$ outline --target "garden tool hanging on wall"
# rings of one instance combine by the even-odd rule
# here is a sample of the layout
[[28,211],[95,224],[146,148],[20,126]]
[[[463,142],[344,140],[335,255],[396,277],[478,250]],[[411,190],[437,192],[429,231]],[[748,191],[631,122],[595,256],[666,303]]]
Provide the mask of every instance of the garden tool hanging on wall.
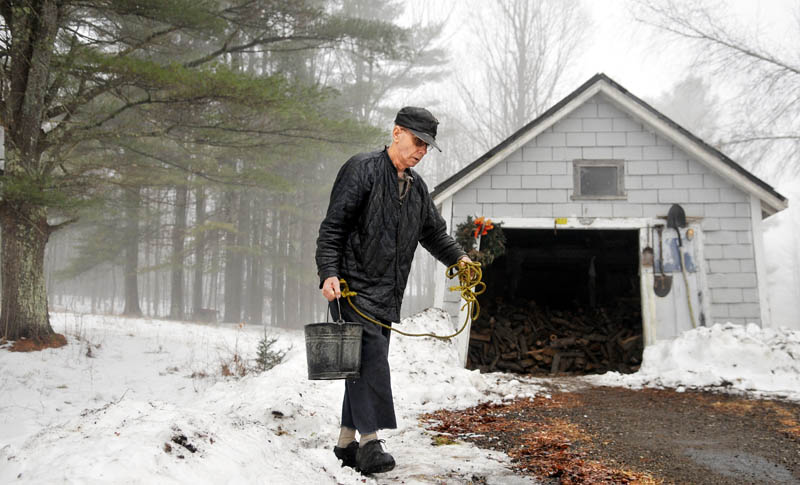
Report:
[[692,328],[696,328],[697,326],[691,301],[691,296],[688,278],[686,272],[684,254],[682,244],[682,238],[680,229],[687,226],[685,211],[679,204],[673,204],[668,212],[667,219],[667,226],[676,230],[678,237],[678,253],[681,270],[686,287],[687,300],[692,326]]
[[656,225],[655,229],[658,235],[659,253],[658,265],[660,274],[654,274],[654,291],[657,296],[664,297],[670,292],[672,284],[672,275],[666,275],[664,271],[663,244],[662,235],[664,225]]

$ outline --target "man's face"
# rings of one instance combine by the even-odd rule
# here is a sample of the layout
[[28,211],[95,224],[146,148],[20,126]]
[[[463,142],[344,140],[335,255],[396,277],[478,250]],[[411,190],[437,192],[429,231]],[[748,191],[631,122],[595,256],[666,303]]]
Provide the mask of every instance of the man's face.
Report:
[[399,126],[394,126],[393,135],[397,149],[398,161],[398,169],[403,170],[416,166],[427,153],[428,147],[427,143],[413,135],[409,130]]

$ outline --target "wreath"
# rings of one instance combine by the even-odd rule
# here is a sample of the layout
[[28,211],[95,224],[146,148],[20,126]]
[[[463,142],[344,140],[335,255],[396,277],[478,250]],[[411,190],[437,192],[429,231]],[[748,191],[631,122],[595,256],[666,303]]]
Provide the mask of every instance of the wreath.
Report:
[[456,226],[456,240],[467,253],[468,256],[474,261],[479,262],[484,266],[489,266],[496,258],[505,254],[506,246],[506,239],[501,227],[503,223],[493,223],[490,219],[482,217],[472,218],[472,216],[468,216],[466,221]]

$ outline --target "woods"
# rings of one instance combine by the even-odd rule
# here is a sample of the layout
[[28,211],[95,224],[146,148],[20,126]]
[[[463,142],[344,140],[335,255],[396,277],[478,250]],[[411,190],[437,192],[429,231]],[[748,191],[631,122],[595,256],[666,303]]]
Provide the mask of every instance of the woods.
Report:
[[50,334],[45,273],[45,247],[53,274],[48,283],[52,302],[92,294],[90,310],[211,320],[263,322],[265,301],[271,302],[270,322],[284,324],[299,317],[309,319],[318,310],[305,289],[317,286],[312,262],[303,257],[313,245],[330,182],[340,164],[352,154],[377,145],[383,121],[378,114],[380,94],[357,109],[342,101],[342,93],[376,85],[374,80],[391,72],[392,83],[414,84],[413,69],[402,68],[433,54],[426,46],[436,28],[421,39],[410,35],[410,30],[376,18],[381,9],[365,11],[374,2],[272,1],[131,2],[53,1],[2,3],[2,110],[6,154],[0,206],[2,229],[2,335],[8,339],[46,339]]

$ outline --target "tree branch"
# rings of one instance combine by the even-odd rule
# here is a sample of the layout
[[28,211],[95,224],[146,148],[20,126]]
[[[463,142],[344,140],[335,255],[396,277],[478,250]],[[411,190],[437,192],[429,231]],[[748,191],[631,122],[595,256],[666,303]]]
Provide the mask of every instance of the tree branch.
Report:
[[778,141],[785,140],[796,141],[800,141],[800,134],[795,135],[773,135],[755,136],[751,136],[729,140],[727,141],[721,141],[720,144],[725,146],[730,145],[734,145],[750,143],[760,141]]
[[48,234],[51,234],[61,229],[78,221],[79,217],[78,216],[68,219],[57,224],[48,224],[47,227]]
[[648,1],[640,1],[639,6],[657,16],[654,20],[638,14],[634,16],[638,21],[682,38],[691,39],[728,49],[742,55],[767,64],[781,71],[789,72],[796,75],[800,75],[800,67],[793,65],[741,40],[736,38],[723,27],[716,23],[713,16],[706,10],[701,7],[695,14],[702,16],[707,25],[705,28],[692,18],[690,13],[680,13],[674,3],[670,1],[664,8]]
[[[329,38],[313,36],[276,36],[274,37],[260,38],[252,40],[243,44],[228,47],[227,43],[218,49],[207,54],[197,59],[184,63],[183,67],[191,68],[199,66],[225,54],[240,52],[245,51],[254,47],[283,42],[314,41],[321,43],[335,41],[335,38]],[[304,49],[310,49],[313,47],[310,46]]]

